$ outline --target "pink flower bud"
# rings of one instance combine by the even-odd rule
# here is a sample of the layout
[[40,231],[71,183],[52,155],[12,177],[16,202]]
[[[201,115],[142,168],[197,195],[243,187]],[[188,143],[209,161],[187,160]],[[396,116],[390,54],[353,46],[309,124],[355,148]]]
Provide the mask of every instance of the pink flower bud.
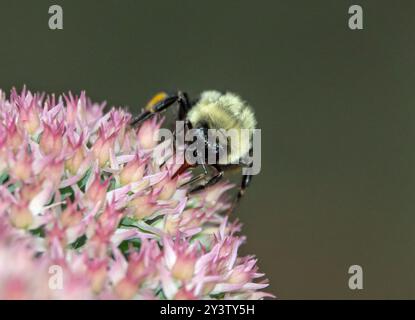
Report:
[[135,158],[135,159],[127,163],[121,171],[120,174],[120,181],[121,185],[125,185],[130,183],[139,181],[143,177],[145,168],[145,164],[140,161],[138,157]]
[[216,284],[215,282],[206,282],[203,286],[202,291],[204,296],[205,294],[206,296],[210,294],[213,289],[215,288]]
[[95,257],[105,257],[107,250],[108,252],[108,247],[110,243],[111,237],[115,230],[116,225],[102,225],[101,223],[97,223],[96,229],[94,234],[89,242],[89,251],[92,252]]
[[185,289],[187,288],[182,287],[182,288],[178,290],[174,297],[174,300],[196,300],[197,298],[194,294],[194,293],[188,290]]
[[87,190],[86,191],[86,197],[90,202],[95,203],[101,202],[101,205],[103,205],[105,201],[107,189],[110,181],[108,180],[105,181],[101,183],[99,173],[96,173],[95,176],[94,180]]
[[71,156],[65,161],[65,166],[68,171],[72,174],[74,175],[78,173],[78,171],[86,157],[85,152],[82,146],[80,145],[73,148]]
[[228,283],[233,284],[240,284],[242,285],[247,283],[251,278],[251,277],[250,273],[244,270],[244,266],[242,265],[243,266],[238,266],[233,269],[227,281]]
[[115,285],[114,289],[114,293],[115,293],[117,297],[124,300],[133,298],[135,294],[136,294],[138,290],[138,286],[137,281],[133,280],[128,277],[125,277]]
[[67,204],[67,205],[64,211],[62,212],[60,216],[60,220],[64,228],[74,226],[81,222],[83,218],[83,211],[78,209],[76,203],[72,203],[69,198],[66,200]]
[[129,257],[130,259],[127,271],[127,275],[132,279],[136,279],[136,280],[144,276],[149,270],[146,268],[143,256],[144,256],[144,254],[140,254],[136,252],[132,252]]
[[177,279],[185,281],[188,280],[192,279],[194,271],[195,266],[196,258],[195,254],[191,253],[186,254],[182,253],[183,254],[178,254],[176,261],[171,271],[173,276]]
[[109,160],[110,158],[110,150],[114,148],[114,136],[111,136],[106,138],[104,134],[104,130],[101,128],[99,136],[92,148],[92,151],[95,157],[98,161],[100,167],[104,167]]
[[110,229],[108,233],[112,232],[113,228],[116,228],[118,224],[121,217],[121,213],[115,209],[115,204],[113,203],[109,203],[111,204],[107,204],[104,210],[104,211],[99,217],[98,221],[100,222],[101,226],[106,226]]
[[11,172],[12,176],[19,180],[26,181],[32,176],[32,157],[25,149],[21,149],[20,151],[15,158],[11,159]]
[[69,94],[64,96],[66,103],[67,106],[66,111],[66,120],[68,124],[73,125],[75,122],[77,118],[78,108],[78,103],[82,100],[77,98],[79,97],[74,97],[70,91]]
[[142,196],[138,196],[133,199],[129,202],[129,206],[132,210],[132,212],[133,216],[137,219],[143,219],[152,215],[157,209],[157,205],[152,195],[146,195]]
[[63,126],[61,126],[54,128],[46,124],[44,124],[44,130],[41,136],[39,144],[40,148],[44,154],[48,155],[50,154],[57,155],[61,153],[63,144],[62,133],[63,135]]
[[63,248],[66,244],[66,240],[65,229],[59,226],[58,223],[55,223],[52,227],[47,233],[47,241],[49,246],[53,246],[52,245],[56,239],[57,241],[55,242],[59,243]]
[[7,145],[14,151],[20,148],[24,141],[23,136],[19,129],[16,125],[14,121],[11,121],[7,127]]
[[64,164],[63,159],[53,158],[44,166],[39,174],[40,180],[47,180],[52,182],[55,186],[59,185],[59,183],[61,180],[64,168]]
[[91,280],[91,287],[94,293],[98,293],[102,291],[104,285],[107,277],[107,263],[106,259],[95,259],[87,262],[88,270],[89,275]]
[[158,183],[154,186],[155,191],[158,192],[158,199],[161,200],[170,200],[175,193],[177,189],[177,185],[178,177],[173,178],[172,180],[170,176],[167,176],[167,177]]
[[26,229],[30,227],[32,225],[33,221],[33,216],[27,205],[23,204],[14,204],[11,209],[10,216],[11,221],[13,225],[17,228],[22,229]]
[[179,217],[172,215],[167,215],[165,219],[164,227],[164,231],[168,234],[172,236],[176,234],[179,230],[180,221],[181,221],[180,217]]
[[32,102],[28,108],[21,108],[20,113],[21,120],[25,128],[30,135],[33,135],[37,130],[40,126],[40,121],[38,111],[36,107],[35,101],[33,102]]
[[21,187],[20,192],[20,199],[24,202],[29,202],[41,191],[42,187],[40,183],[37,183],[33,184],[25,184]]
[[146,150],[151,149],[153,149],[158,143],[158,135],[161,124],[161,122],[157,124],[157,119],[158,118],[154,117],[153,118],[144,122],[139,129],[137,135],[137,139],[141,147]]

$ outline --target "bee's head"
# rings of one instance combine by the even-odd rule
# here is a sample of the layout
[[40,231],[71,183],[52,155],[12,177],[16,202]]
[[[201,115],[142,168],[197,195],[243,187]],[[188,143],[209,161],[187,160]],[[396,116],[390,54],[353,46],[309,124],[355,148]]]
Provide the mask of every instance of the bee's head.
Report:
[[[199,131],[196,135],[200,138],[206,151],[205,158],[209,157],[208,162],[210,165],[214,155],[219,164],[232,164],[236,163],[248,153],[251,147],[252,130],[256,127],[256,122],[254,114],[250,106],[246,103],[237,95],[230,93],[223,94],[217,91],[205,91],[201,96],[199,101],[192,107],[187,116],[187,119],[195,129]],[[200,144],[199,148],[203,148]]]
[[[235,156],[235,149],[238,152],[235,148],[235,143],[231,141],[234,138],[239,140],[239,136],[229,136],[228,132],[224,129],[220,129],[210,128],[207,123],[198,123],[192,130],[191,137],[192,135],[191,147],[195,157],[198,156],[198,161],[202,161],[206,164],[226,164],[230,163],[230,159]],[[235,157],[239,157],[239,154]]]

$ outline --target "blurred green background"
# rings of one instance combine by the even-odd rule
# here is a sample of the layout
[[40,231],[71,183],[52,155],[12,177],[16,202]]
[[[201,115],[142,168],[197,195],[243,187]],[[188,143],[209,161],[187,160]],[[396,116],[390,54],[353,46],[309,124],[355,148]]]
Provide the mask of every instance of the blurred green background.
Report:
[[[0,87],[7,91],[13,86],[58,93],[85,90],[96,101],[107,100],[110,105],[128,106],[137,112],[152,94],[162,89],[182,89],[194,95],[205,89],[218,88],[238,92],[254,106],[262,133],[262,173],[255,178],[238,214],[249,240],[243,248],[244,253],[256,253],[260,268],[271,279],[270,291],[282,299],[297,298],[415,298],[415,165],[415,41],[415,1],[409,1],[244,1],[240,0],[212,1],[190,0],[161,1],[113,0],[88,0],[44,1],[0,0]],[[355,3],[364,6],[364,31],[351,31],[348,27],[348,7]],[[48,30],[48,7],[53,4],[62,4],[64,12],[64,31]],[[362,265],[364,273],[364,290],[354,292],[348,288],[348,267],[354,264]]]

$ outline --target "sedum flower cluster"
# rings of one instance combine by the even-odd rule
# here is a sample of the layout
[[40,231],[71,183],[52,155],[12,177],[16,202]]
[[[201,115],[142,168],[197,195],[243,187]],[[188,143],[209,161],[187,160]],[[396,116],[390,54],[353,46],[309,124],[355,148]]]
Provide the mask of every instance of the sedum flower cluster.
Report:
[[153,139],[163,122],[154,116],[135,129],[128,126],[132,115],[121,109],[113,108],[108,112],[104,112],[105,105],[93,103],[82,93],[78,97],[71,94],[61,96],[34,94],[24,88],[20,93],[13,89],[8,99],[0,89],[0,299],[261,299],[271,295],[260,291],[268,285],[262,274],[258,272],[254,256],[239,257],[238,250],[245,238],[238,235],[241,227],[238,222],[230,222],[223,212],[230,206],[225,192],[233,186],[223,182],[196,194],[188,195],[187,183],[192,177],[190,172],[174,177],[177,166],[162,164],[151,156],[158,142]]

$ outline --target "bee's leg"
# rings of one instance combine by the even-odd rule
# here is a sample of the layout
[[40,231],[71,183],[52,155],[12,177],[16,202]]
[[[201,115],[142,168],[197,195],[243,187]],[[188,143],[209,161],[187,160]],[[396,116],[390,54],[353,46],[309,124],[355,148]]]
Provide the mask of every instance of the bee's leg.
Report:
[[242,175],[242,178],[240,187],[237,195],[229,210],[228,211],[228,215],[230,215],[235,209],[238,205],[241,199],[244,195],[248,187],[252,180],[253,175]]
[[245,192],[252,180],[252,175],[243,175],[241,184],[240,189],[237,195],[236,201],[239,202],[241,198],[242,198],[245,193]]
[[[224,174],[224,171],[219,169],[219,168],[214,166],[214,167],[216,170],[217,171],[215,175],[212,176],[208,181],[203,184],[196,186],[189,191],[189,194],[195,193],[203,190],[210,186],[214,185],[222,179]],[[203,175],[207,176],[206,173]]]
[[201,173],[199,174],[188,181],[182,184],[180,187],[182,187],[193,184],[205,178],[206,178],[206,174],[205,173]]
[[133,126],[135,125],[146,120],[152,116],[157,113],[159,113],[165,110],[169,107],[171,106],[179,100],[179,96],[177,95],[172,95],[157,103],[148,110],[147,110],[143,112],[138,116],[132,119],[131,123],[129,124]]
[[187,93],[178,91],[178,99],[179,109],[178,116],[178,120],[185,120],[188,112],[191,109],[192,105],[187,94]]
[[[193,128],[192,124],[191,123],[186,117],[189,110],[191,109],[192,105],[190,102],[187,94],[179,91],[177,95],[178,97],[177,102],[179,106],[178,115],[178,121],[184,121],[183,132],[182,131],[176,132],[176,130],[173,131],[173,134],[176,138],[176,135],[181,134],[183,139],[187,131]],[[174,147],[176,147],[175,144]]]

